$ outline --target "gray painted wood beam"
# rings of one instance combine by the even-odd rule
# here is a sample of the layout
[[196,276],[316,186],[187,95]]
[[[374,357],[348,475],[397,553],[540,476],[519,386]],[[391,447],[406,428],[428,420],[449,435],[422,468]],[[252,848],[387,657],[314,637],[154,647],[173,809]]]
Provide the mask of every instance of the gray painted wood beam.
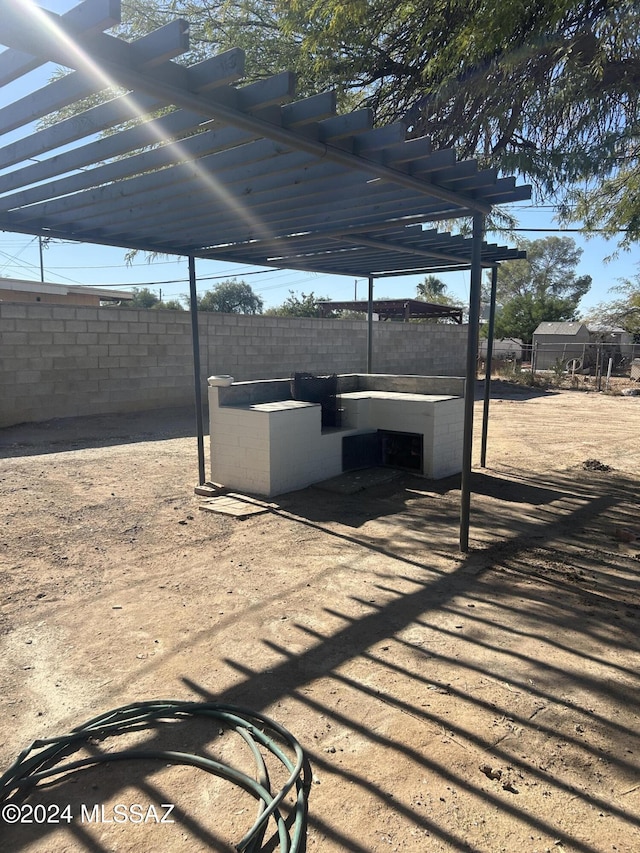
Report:
[[[47,152],[85,137],[89,137],[121,123],[131,118],[131,106],[128,96],[121,96],[56,124],[0,149],[0,168],[7,167],[28,159],[36,158]],[[227,52],[203,61],[187,69],[188,73],[198,70],[197,79],[209,79],[209,89],[227,84],[233,67],[233,76],[241,76],[244,70],[244,52],[234,49]],[[165,106],[165,100],[154,97],[136,94],[136,106],[145,114]],[[210,117],[198,113],[202,121]]]
[[[170,142],[177,138],[180,146],[175,150],[170,146],[123,160],[118,163],[84,172],[80,175],[44,186],[29,190],[22,194],[0,200],[0,209],[6,209],[71,192],[100,183],[121,178],[184,159],[185,152],[194,157],[200,157],[214,150],[237,145],[251,140],[245,132],[232,128],[208,131],[189,141],[181,140],[187,131],[197,127],[203,118],[199,115],[185,111],[177,111],[169,116],[120,132],[44,162],[15,171],[4,178],[0,175],[0,192],[8,191],[20,185],[21,178],[28,183],[42,180],[64,171],[72,171],[93,162],[98,162],[116,156],[120,156],[130,150],[166,139]],[[257,101],[257,96],[273,96],[274,88],[265,88],[263,81],[245,88],[254,90],[251,97]],[[288,81],[283,77],[278,82],[284,85]],[[210,135],[216,138],[205,141]]]
[[[146,122],[134,127],[106,136],[73,149],[0,176],[0,193],[10,192],[16,189],[68,173],[96,163],[102,163],[146,146],[160,139],[168,138],[178,140],[199,126],[202,121],[201,116],[185,111],[176,111],[159,119]],[[88,172],[87,181],[94,180]]]
[[[294,233],[307,227],[307,222],[298,217],[276,218],[277,214],[273,214],[266,218],[259,219],[252,216],[250,209],[244,218],[241,211],[236,214],[236,220],[223,231],[216,229],[215,236],[221,242],[245,242],[249,240],[271,238],[284,232]],[[203,217],[198,224],[191,223],[183,230],[181,222],[177,221],[170,208],[166,207],[160,215],[151,215],[144,221],[143,234],[154,232],[160,234],[166,233],[166,240],[182,246],[181,234],[187,237],[186,244],[190,246],[204,246],[211,245],[211,227],[208,217]],[[101,229],[111,234],[117,229],[130,228],[127,216],[120,215],[116,217],[107,215],[89,226],[84,219],[70,216],[66,221],[74,224],[75,234],[86,234],[86,239],[90,241],[94,229]],[[315,228],[338,224],[342,227],[349,223],[351,214],[349,210],[340,211],[340,216],[333,206],[320,215],[309,219]],[[364,226],[379,221],[380,215],[388,210],[393,216],[402,211],[403,205],[396,200],[391,204],[378,206],[361,219]],[[215,217],[217,210],[213,209],[211,214]]]
[[372,111],[368,109],[363,109],[342,115],[337,115],[322,121],[317,126],[317,138],[322,142],[334,142],[350,138],[355,134],[368,131],[372,129],[373,119]]
[[[77,101],[101,91],[109,86],[108,80],[92,72],[72,72],[36,91],[0,109],[0,133],[7,133],[70,105]],[[185,21],[174,21],[132,43],[140,70],[150,69],[165,61],[167,57],[180,55],[188,49],[187,26]],[[130,113],[135,114],[132,108]]]
[[282,126],[293,129],[303,127],[309,124],[318,122],[335,115],[337,107],[337,100],[335,91],[329,91],[308,97],[283,106],[281,110],[281,118]]
[[378,152],[393,145],[404,143],[406,136],[406,128],[404,124],[398,122],[393,124],[378,128],[374,128],[367,132],[358,135],[354,140],[353,150],[356,155],[365,157],[370,156],[375,152]]
[[191,66],[187,68],[188,85],[191,90],[201,92],[209,91],[223,85],[231,84],[242,78],[245,73],[245,52],[239,48],[232,48]]
[[234,128],[223,128],[219,131],[202,133],[124,158],[56,180],[0,197],[0,209],[5,211],[59,197],[72,195],[86,189],[121,181],[132,176],[165,168],[174,164],[176,159],[192,157],[200,158],[217,150],[226,149],[245,141],[245,133]]
[[[409,189],[471,209],[489,212],[491,206],[472,198],[463,197],[444,188],[408,176],[397,170],[341,150],[315,139],[305,139],[295,132],[258,119],[211,97],[190,92],[185,86],[171,82],[165,72],[171,63],[166,63],[151,76],[113,59],[114,50],[109,36],[96,36],[92,45],[92,62],[99,61],[102,70],[121,85],[134,91],[166,98],[168,102],[197,111],[202,110],[213,118],[219,118],[253,133],[257,133],[317,156],[334,160],[352,168]],[[62,40],[39,28],[30,28],[28,40],[31,48],[53,60],[80,70],[89,70],[87,60],[77,53],[72,55]],[[16,20],[15,11],[8,0],[0,0],[0,13],[3,17],[4,29],[3,39],[18,49],[27,49],[23,23]]]
[[[159,172],[141,175],[112,185],[93,187],[81,193],[42,203],[15,213],[18,220],[24,215],[36,218],[63,215],[75,210],[83,217],[97,217],[118,211],[118,206],[132,203],[143,204],[149,201],[143,194],[155,192],[151,198],[166,203],[172,197],[165,194],[173,187],[188,186],[192,181],[201,193],[214,192],[216,180],[222,185],[224,170],[243,169],[247,181],[264,170],[265,165],[271,166],[273,173],[304,165],[307,161],[306,154],[294,151],[284,157],[280,146],[268,139],[260,139],[253,142],[209,155],[194,163],[185,162]],[[237,133],[241,139],[243,135],[233,127],[220,132]],[[208,187],[204,180],[210,168],[211,183]],[[197,140],[197,136],[190,139]]]
[[[121,19],[120,8],[120,0],[87,0],[62,15],[62,20],[78,34],[89,35],[103,31],[119,24]],[[9,48],[0,54],[0,86],[4,86],[44,64],[41,57],[37,57],[30,53]]]
[[[431,141],[428,137],[420,137],[386,147],[384,151],[384,163],[392,165],[401,165],[409,162],[413,160],[421,160],[433,154],[433,149]],[[456,161],[455,154],[452,149],[442,149],[445,150],[450,150],[454,157],[448,156],[447,163]]]
[[[457,255],[437,250],[434,248],[423,249],[416,245],[410,246],[406,246],[390,240],[372,239],[364,236],[359,238],[353,237],[347,240],[354,245],[373,248],[392,254],[404,254],[411,255],[415,257],[424,257],[433,258],[437,260],[446,261],[459,262],[461,258]],[[347,238],[333,238],[336,240],[346,240]]]

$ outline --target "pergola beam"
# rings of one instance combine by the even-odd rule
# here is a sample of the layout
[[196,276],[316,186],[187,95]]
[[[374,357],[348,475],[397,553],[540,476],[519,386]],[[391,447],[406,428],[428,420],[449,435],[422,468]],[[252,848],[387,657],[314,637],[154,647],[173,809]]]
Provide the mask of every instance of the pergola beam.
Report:
[[[304,137],[294,131],[257,118],[237,106],[222,102],[237,100],[231,95],[235,90],[225,93],[218,90],[214,95],[199,95],[185,87],[182,67],[167,62],[157,67],[151,76],[140,70],[133,46],[103,34],[92,39],[90,55],[77,48],[69,48],[65,35],[67,29],[59,16],[48,16],[57,20],[54,27],[26,32],[22,20],[10,0],[0,0],[0,16],[3,21],[3,41],[21,50],[34,49],[51,60],[80,71],[105,77],[111,85],[116,84],[141,93],[162,98],[182,108],[202,113],[248,131],[313,155],[335,161],[345,166],[416,192],[458,205],[463,204],[472,210],[489,213],[491,205],[483,201],[459,194],[378,162],[361,157],[318,140]],[[120,57],[129,53],[128,60],[113,58],[114,51]]]
[[[87,36],[103,31],[119,24],[121,20],[119,0],[87,0],[63,14],[60,19],[74,32]],[[44,64],[44,60],[27,51],[9,49],[0,53],[0,86],[4,86]]]

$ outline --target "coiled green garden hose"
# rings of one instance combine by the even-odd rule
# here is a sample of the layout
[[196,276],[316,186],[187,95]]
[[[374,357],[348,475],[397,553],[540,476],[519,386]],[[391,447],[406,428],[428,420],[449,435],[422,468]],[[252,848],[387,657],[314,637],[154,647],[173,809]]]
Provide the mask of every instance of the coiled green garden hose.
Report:
[[[155,759],[174,764],[191,765],[232,782],[251,794],[258,800],[258,813],[254,824],[235,845],[240,853],[259,853],[270,817],[276,822],[281,853],[300,853],[304,848],[307,806],[307,789],[304,777],[305,758],[301,745],[286,729],[268,717],[251,710],[223,704],[167,700],[156,700],[127,705],[99,715],[62,736],[36,740],[20,754],[14,763],[0,778],[0,804],[14,801],[42,781],[72,771],[114,761],[141,759]],[[207,717],[234,730],[247,742],[256,762],[256,779],[230,766],[200,755],[157,749],[128,749],[107,752],[61,764],[61,760],[81,749],[88,741],[122,734],[143,728],[152,723],[189,717]],[[281,761],[288,772],[288,779],[275,795],[270,790],[267,769],[260,746]],[[291,832],[279,808],[289,791],[295,787],[296,793]],[[290,758],[282,747],[282,743],[294,754]]]

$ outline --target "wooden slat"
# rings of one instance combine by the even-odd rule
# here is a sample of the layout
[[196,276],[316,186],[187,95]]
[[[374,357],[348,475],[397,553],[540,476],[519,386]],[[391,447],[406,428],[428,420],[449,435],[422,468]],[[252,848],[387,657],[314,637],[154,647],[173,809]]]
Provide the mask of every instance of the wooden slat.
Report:
[[326,119],[335,114],[336,110],[336,95],[334,91],[330,91],[299,100],[282,107],[282,126],[289,128],[297,128]]
[[176,111],[168,115],[110,135],[49,158],[12,171],[0,177],[0,194],[5,193],[89,166],[103,162],[164,139],[178,139],[200,125],[202,117],[186,111]]
[[187,73],[189,90],[200,92],[206,92],[217,87],[235,82],[243,77],[245,72],[245,52],[238,48],[233,48],[189,67]]
[[[120,23],[120,0],[84,0],[86,1],[64,13],[61,17],[75,32],[88,35],[105,30]],[[12,49],[8,49],[0,53],[0,86],[4,86],[44,64],[43,59],[26,52]]]
[[334,142],[371,129],[372,125],[373,117],[372,111],[368,109],[362,109],[343,115],[334,116],[318,123],[318,139],[323,142]]
[[[223,128],[218,131],[205,132],[128,157],[117,159],[105,165],[82,171],[70,176],[38,185],[0,198],[0,210],[8,210],[67,195],[156,170],[165,168],[188,158],[199,159],[217,150],[223,150],[246,142],[246,134],[234,128]],[[161,127],[160,122],[156,122],[155,127]],[[156,140],[147,138],[147,142]],[[108,138],[100,142],[109,142]]]
[[[73,72],[24,97],[0,110],[0,134],[9,132],[68,106],[77,101],[108,88],[112,84],[107,76],[95,72],[90,73],[84,72]],[[178,21],[167,25],[145,36],[133,43],[136,61],[141,69],[152,68],[165,61],[168,56],[175,56],[185,51],[189,42],[185,39],[184,22]]]
[[[32,134],[18,143],[13,143],[0,149],[0,168],[11,166],[23,160],[38,158],[48,151],[73,142],[85,136],[90,136],[122,123],[132,118],[132,102],[127,96],[121,96],[50,127]],[[203,61],[187,69],[188,74],[193,86],[202,83],[208,90],[212,90],[217,86],[223,87],[228,83],[229,63],[218,63],[218,56]],[[143,113],[155,110],[164,105],[165,101],[156,97],[136,94],[135,104]],[[241,56],[235,59],[240,63],[236,69],[241,69],[244,55],[242,51],[228,51]],[[125,145],[118,153],[122,153],[127,150]],[[250,90],[254,83],[244,89]],[[87,163],[78,163],[78,167]]]

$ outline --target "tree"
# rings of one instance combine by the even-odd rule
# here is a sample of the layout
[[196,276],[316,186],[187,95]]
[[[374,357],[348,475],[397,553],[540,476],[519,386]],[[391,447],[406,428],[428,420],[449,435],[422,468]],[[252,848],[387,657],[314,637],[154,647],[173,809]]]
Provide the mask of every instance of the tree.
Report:
[[458,306],[460,303],[448,293],[448,289],[446,284],[435,276],[431,275],[427,275],[424,280],[416,286],[417,298],[424,301],[441,305]]
[[296,292],[290,290],[289,295],[285,302],[279,306],[268,309],[265,314],[272,316],[307,317],[320,317],[320,303],[328,301],[328,297],[315,296],[313,292],[306,294],[303,292],[300,297]]
[[183,312],[184,308],[179,299],[172,299],[170,300],[164,300],[156,304],[153,308],[172,310],[179,310]]
[[177,310],[185,310],[178,299],[174,299],[165,301],[160,299],[154,292],[147,287],[139,288],[135,287],[133,290],[133,299],[121,303],[122,307],[160,310],[164,309]]
[[248,314],[261,314],[263,307],[263,301],[246,282],[233,280],[223,281],[197,299],[198,309],[202,311]]
[[[417,298],[426,302],[441,305],[454,307],[463,309],[463,307],[459,300],[451,296],[448,292],[447,285],[440,279],[433,275],[428,275],[416,287]],[[422,323],[455,322],[450,318],[442,318],[433,317],[429,318],[417,318],[410,321],[416,323]]]
[[497,287],[497,306],[495,332],[496,338],[519,337],[526,343],[531,343],[533,333],[540,322],[575,320],[580,299],[587,293],[591,285],[591,276],[576,277],[575,269],[583,252],[570,237],[548,237],[540,240],[530,241],[520,241],[520,247],[528,252],[526,260],[507,261],[500,266]]
[[285,69],[296,72],[300,96],[334,87],[341,109],[369,107],[377,124],[402,121],[413,136],[430,135],[435,147],[456,146],[461,157],[474,157],[507,173],[518,172],[535,183],[540,196],[554,196],[567,220],[584,219],[589,228],[603,227],[611,234],[625,227],[625,244],[640,237],[640,57],[638,42],[640,6],[635,0],[543,0],[534,4],[515,0],[450,0],[446,2],[379,0],[174,0],[168,4],[151,0],[128,3],[121,32],[130,38],[137,37],[180,15],[190,22],[193,61],[238,45],[247,51],[245,79],[249,82]]
[[[433,2],[429,0],[399,3],[394,0],[361,0],[349,4],[339,0],[290,0],[283,25],[292,36],[302,36],[302,49],[315,73],[374,110],[377,121],[405,121],[415,135],[428,134],[437,146],[456,145],[463,156],[476,156],[509,172],[517,171],[533,180],[541,194],[559,194],[569,203],[564,210],[566,218],[586,216],[589,227],[629,228],[627,240],[640,237],[640,197],[636,189],[640,176],[640,57],[637,34],[640,27],[640,6],[632,0],[546,0],[536,3],[507,0]],[[587,180],[592,185],[589,193],[575,192]]]
[[589,314],[588,320],[596,321],[601,324],[613,327],[619,327],[634,335],[635,339],[640,341],[640,273],[632,279],[622,279],[619,285],[611,289],[620,294],[620,298],[607,303],[601,303],[592,310]]
[[147,287],[139,288],[133,288],[133,299],[124,303],[127,307],[148,309],[156,307],[160,301],[159,297]]

